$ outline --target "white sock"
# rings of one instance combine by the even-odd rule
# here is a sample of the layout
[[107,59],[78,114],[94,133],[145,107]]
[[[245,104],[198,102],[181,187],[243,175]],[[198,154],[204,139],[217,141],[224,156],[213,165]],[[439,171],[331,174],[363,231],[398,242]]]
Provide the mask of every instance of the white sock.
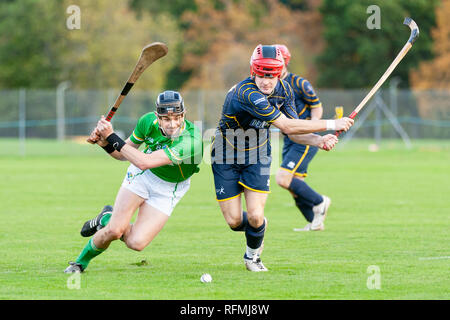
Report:
[[253,249],[247,246],[246,253],[246,255],[249,259],[253,259],[254,256],[257,252],[259,248]]

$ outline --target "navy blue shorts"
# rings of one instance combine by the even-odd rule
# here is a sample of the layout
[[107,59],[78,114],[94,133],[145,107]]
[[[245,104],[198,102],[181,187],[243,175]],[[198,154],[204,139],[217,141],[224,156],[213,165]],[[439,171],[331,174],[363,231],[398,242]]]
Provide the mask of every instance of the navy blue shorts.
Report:
[[266,164],[220,164],[212,163],[212,168],[214,179],[217,200],[222,201],[229,200],[236,197],[242,193],[245,188],[255,192],[270,193],[270,163]]
[[281,169],[285,170],[298,176],[305,177],[307,176],[307,169],[310,162],[316,154],[319,148],[312,146],[304,145],[293,143],[287,144],[285,143],[283,148]]

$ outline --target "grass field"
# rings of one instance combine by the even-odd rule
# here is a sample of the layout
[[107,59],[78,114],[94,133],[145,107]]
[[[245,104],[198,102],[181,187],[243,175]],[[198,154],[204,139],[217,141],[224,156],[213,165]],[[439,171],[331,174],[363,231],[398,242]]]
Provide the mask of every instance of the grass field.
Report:
[[[219,299],[223,300],[250,299],[450,299],[450,203],[448,195],[450,188],[450,141],[415,141],[413,150],[407,150],[398,142],[385,142],[376,153],[367,151],[368,142],[351,142],[344,148],[327,153],[319,152],[309,169],[308,183],[318,191],[331,197],[332,201],[324,232],[295,233],[293,227],[303,227],[305,222],[287,192],[276,186],[274,178],[266,209],[269,226],[266,233],[263,260],[270,271],[266,273],[251,273],[245,270],[242,259],[245,242],[243,233],[234,233],[228,228],[216,202],[211,171],[207,164],[203,164],[200,173],[193,177],[191,189],[175,210],[166,226],[153,242],[142,252],[131,251],[120,241],[115,241],[107,251],[93,260],[81,278],[80,289],[69,289],[67,285],[68,275],[63,273],[68,261],[75,259],[88,240],[78,235],[82,223],[95,215],[106,204],[112,204],[128,164],[110,159],[103,151],[92,146],[72,143],[59,144],[49,141],[27,141],[27,157],[17,156],[18,144],[17,140],[1,140],[3,150],[0,159],[1,176],[0,277],[0,299]],[[368,289],[368,266],[377,266],[380,271],[381,289]],[[206,285],[198,281],[203,273],[211,273],[213,282]]]

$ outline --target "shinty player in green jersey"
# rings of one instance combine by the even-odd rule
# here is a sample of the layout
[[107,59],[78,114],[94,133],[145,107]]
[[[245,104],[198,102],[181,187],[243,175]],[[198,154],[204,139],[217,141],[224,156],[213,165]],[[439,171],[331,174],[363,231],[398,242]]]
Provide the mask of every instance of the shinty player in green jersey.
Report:
[[[87,237],[94,235],[88,242],[74,263],[69,261],[69,266],[65,269],[65,273],[83,272],[92,259],[107,249],[112,241],[120,239],[132,250],[141,251],[150,243],[161,230],[167,221],[175,206],[188,190],[191,176],[199,171],[198,167],[202,159],[203,149],[201,130],[185,118],[185,111],[183,99],[177,91],[165,91],[159,94],[156,103],[156,112],[147,113],[140,118],[131,136],[125,142],[113,132],[112,125],[102,116],[90,138],[117,160],[127,160],[131,163],[116,198],[114,207],[106,206],[98,216],[86,222],[81,231],[81,235]],[[130,224],[131,219],[138,208],[139,212],[135,223]],[[146,146],[142,153],[138,149],[143,142]]]

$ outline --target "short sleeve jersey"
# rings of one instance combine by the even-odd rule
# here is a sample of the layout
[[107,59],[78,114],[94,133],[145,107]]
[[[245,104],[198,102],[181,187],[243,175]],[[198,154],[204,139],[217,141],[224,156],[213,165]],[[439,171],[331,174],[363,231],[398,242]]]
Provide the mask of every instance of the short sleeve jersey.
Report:
[[[272,123],[283,114],[290,118],[298,118],[295,106],[293,90],[285,80],[279,80],[272,94],[266,95],[259,90],[253,78],[249,77],[231,88],[227,95],[223,106],[222,113],[215,139],[223,138],[223,146],[229,144],[238,152],[246,152],[257,149],[261,146],[268,145],[268,152],[267,156],[270,156],[269,128]],[[256,134],[256,138],[248,138],[243,145],[238,142],[245,140],[238,138],[240,134],[245,135],[253,130]],[[245,157],[247,160],[248,156],[246,153]]]
[[140,118],[130,138],[133,143],[138,144],[145,143],[145,148],[143,152],[148,154],[158,150],[163,149],[166,154],[172,162],[172,164],[150,169],[154,174],[163,180],[170,182],[180,182],[186,180],[199,170],[198,166],[201,162],[203,154],[203,147],[202,136],[199,128],[189,121],[185,120],[179,136],[175,138],[171,138],[164,135],[160,129],[157,116],[153,111],[144,115]]
[[299,119],[311,119],[311,109],[323,106],[322,105],[317,95],[309,81],[299,76],[289,72],[284,80],[289,83],[293,90],[295,97],[295,104],[297,113]]
[[294,94],[289,84],[283,80],[278,81],[273,93],[267,96],[261,92],[253,79],[249,77],[236,85],[228,92],[222,110],[222,116],[219,123],[219,129],[223,131],[230,129],[241,129],[246,130],[251,128],[258,129],[266,129],[283,113],[290,118],[297,118],[294,99]]

